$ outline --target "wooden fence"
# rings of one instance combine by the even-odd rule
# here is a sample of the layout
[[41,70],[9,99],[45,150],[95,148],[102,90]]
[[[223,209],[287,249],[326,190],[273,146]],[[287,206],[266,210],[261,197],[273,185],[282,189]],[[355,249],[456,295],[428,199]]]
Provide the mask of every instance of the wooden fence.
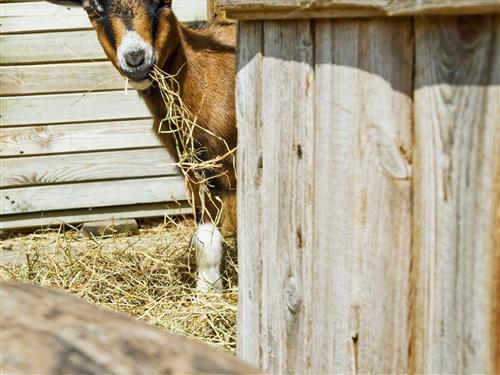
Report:
[[[0,47],[0,104],[1,108],[0,135],[1,190],[0,194],[1,216],[1,228],[5,229],[110,218],[158,216],[188,212],[183,179],[173,164],[174,160],[162,146],[152,131],[152,123],[149,112],[134,90],[124,91],[124,81],[107,60],[84,11],[79,8],[60,7],[43,1],[24,2],[12,0],[0,3]],[[191,21],[206,19],[206,0],[184,0],[173,3],[180,20]]]
[[239,134],[238,165],[238,203],[239,283],[238,356],[261,369],[276,373],[500,373],[500,15],[500,2],[496,0],[306,1],[224,0],[220,2],[230,18],[240,19],[236,97]]

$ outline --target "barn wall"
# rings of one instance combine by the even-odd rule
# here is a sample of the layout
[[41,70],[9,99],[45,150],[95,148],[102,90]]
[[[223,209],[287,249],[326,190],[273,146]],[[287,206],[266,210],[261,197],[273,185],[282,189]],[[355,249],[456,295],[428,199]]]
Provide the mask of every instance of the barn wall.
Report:
[[[0,123],[1,190],[0,195],[2,229],[65,222],[73,222],[111,217],[141,217],[188,212],[183,178],[173,165],[174,161],[153,133],[151,117],[146,107],[132,88],[125,89],[125,82],[107,60],[84,11],[78,8],[61,7],[42,1],[25,2],[7,1],[0,4],[1,19],[0,42],[2,51],[0,59],[0,103],[2,115]],[[206,19],[206,0],[174,1],[174,8],[182,21],[196,21]]]
[[317,19],[241,21],[239,28],[239,56],[236,93],[239,137],[238,168],[239,315],[238,320],[238,356],[270,373],[499,373],[500,186],[500,19],[498,15],[414,18]]

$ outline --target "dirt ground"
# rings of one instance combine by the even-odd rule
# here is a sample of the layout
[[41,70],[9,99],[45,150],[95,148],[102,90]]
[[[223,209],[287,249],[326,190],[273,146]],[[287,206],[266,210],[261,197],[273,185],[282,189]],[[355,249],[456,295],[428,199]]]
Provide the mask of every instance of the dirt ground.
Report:
[[167,330],[200,340],[234,353],[235,349],[237,299],[237,273],[235,239],[227,239],[223,277],[225,289],[222,294],[197,295],[194,291],[195,281],[195,271],[194,254],[190,247],[190,239],[194,229],[193,221],[188,219],[158,225],[157,221],[143,221],[138,235],[129,236],[119,235],[89,238],[82,236],[76,228],[62,228],[39,230],[33,233],[12,235],[0,242],[0,279],[12,280],[65,290],[86,300],[114,310],[123,312]]

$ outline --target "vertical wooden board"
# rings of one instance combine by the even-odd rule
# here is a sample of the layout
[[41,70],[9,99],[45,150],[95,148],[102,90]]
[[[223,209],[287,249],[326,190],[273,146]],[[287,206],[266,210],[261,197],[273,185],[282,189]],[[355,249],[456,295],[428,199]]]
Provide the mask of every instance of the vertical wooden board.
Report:
[[373,20],[317,20],[315,31],[315,104],[314,243],[306,254],[312,263],[311,360],[308,370],[315,373],[408,373],[409,313],[411,234],[411,133],[413,44],[410,19],[377,19]]
[[313,37],[311,21],[306,20],[279,22],[264,22],[264,55],[262,71],[262,122],[263,172],[261,189],[262,199],[262,237],[264,241],[262,263],[263,281],[261,312],[263,329],[262,356],[263,370],[277,373],[300,373],[308,370],[307,362],[310,355],[311,338],[309,330],[309,308],[312,304],[310,255],[312,248],[312,194],[314,182],[313,177],[314,84],[313,73]]
[[496,232],[500,224],[497,214],[500,200],[500,18],[496,16],[470,17],[418,18],[415,23],[416,45],[416,76],[415,111],[416,143],[415,147],[416,175],[414,194],[414,223],[415,295],[413,314],[412,370],[416,372],[465,373],[500,373],[498,342],[500,336],[498,291],[500,272],[500,246]]
[[262,270],[260,266],[263,242],[261,232],[262,210],[260,192],[262,177],[261,103],[262,91],[261,73],[262,67],[262,21],[250,21],[239,23],[238,41],[239,49],[236,84],[236,106],[238,130],[238,158],[237,162],[238,184],[237,188],[238,226],[238,250],[239,284],[237,336],[237,352],[239,358],[257,367],[262,367],[260,351],[260,345],[262,333],[260,317],[262,284]]

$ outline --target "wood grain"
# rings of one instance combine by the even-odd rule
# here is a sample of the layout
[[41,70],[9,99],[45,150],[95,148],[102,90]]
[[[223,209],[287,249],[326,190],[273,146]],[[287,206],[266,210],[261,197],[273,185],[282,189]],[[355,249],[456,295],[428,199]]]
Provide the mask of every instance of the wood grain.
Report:
[[151,118],[144,120],[128,120],[107,122],[49,125],[32,126],[9,128],[0,128],[0,157],[13,156],[48,155],[56,153],[77,152],[134,148],[163,146],[153,131]]
[[412,71],[413,48],[411,19],[390,20],[376,19],[371,21],[353,20],[318,21],[315,32],[316,57],[315,88],[316,111],[315,124],[314,220],[312,272],[313,301],[328,301],[328,303],[312,303],[311,361],[314,372],[408,373],[409,313],[411,224]]
[[[407,372],[408,368],[411,219],[412,73],[413,55],[412,24],[410,20],[316,21],[264,22],[261,35],[259,22],[243,22],[240,26],[240,39],[251,47],[241,50],[237,81],[237,95],[240,143],[239,176],[239,221],[240,267],[245,276],[240,279],[240,308],[238,326],[238,356],[264,370],[275,373]],[[258,332],[258,339],[246,336],[247,332]]]
[[[104,62],[72,63],[65,63],[55,66],[52,64],[26,65],[16,66],[6,66],[0,67],[0,96],[30,94],[60,93],[69,92],[85,92],[89,91],[93,92],[105,90],[124,90],[125,86],[125,79],[121,76],[110,62]],[[129,90],[133,90],[129,85]]]
[[149,118],[151,115],[144,102],[140,99],[135,91],[127,92],[121,91],[104,92],[48,95],[5,97],[0,97],[0,105],[2,112],[0,126],[39,125],[46,125],[54,123],[60,123],[94,121],[104,121],[122,119],[132,119]]
[[51,289],[31,285],[2,282],[0,289],[2,295],[1,304],[2,318],[1,322],[2,336],[2,373],[51,374],[149,374],[249,374],[257,371],[220,350],[194,340],[163,331],[126,315],[101,308],[65,293]]
[[101,207],[97,207],[90,209],[71,209],[42,212],[15,214],[4,216],[0,216],[0,229],[4,230],[26,228],[37,228],[51,226],[59,226],[63,223],[73,224],[90,221],[132,218],[159,217],[170,217],[178,215],[192,214],[192,208],[187,201],[180,201],[178,202],[168,202],[145,204],[132,204],[120,206]]
[[4,189],[0,190],[1,214],[6,215],[20,213],[82,208],[86,209],[95,207],[127,205],[131,204],[154,203],[170,201],[181,201],[186,199],[186,191],[184,179],[181,175],[172,177],[163,177],[78,183],[71,183],[59,185],[47,185],[31,187]]
[[239,24],[238,43],[239,47],[238,66],[238,74],[236,82],[236,107],[238,130],[237,176],[238,182],[237,196],[238,248],[239,287],[237,329],[237,350],[239,358],[259,368],[264,368],[260,354],[260,344],[263,340],[262,321],[257,318],[262,308],[262,268],[256,269],[255,265],[260,263],[264,256],[263,250],[264,242],[262,234],[262,206],[260,188],[262,180],[263,164],[261,126],[261,110],[262,84],[261,80],[262,60],[262,22],[243,22]]
[[0,181],[0,187],[5,188],[35,185],[45,185],[58,183],[112,179],[174,175],[180,175],[175,160],[164,147],[152,149],[126,150],[103,152],[79,153],[73,154],[0,159],[2,174]]
[[346,18],[392,16],[429,15],[472,14],[479,14],[500,12],[500,2],[496,0],[374,0],[322,0],[316,1],[296,0],[221,0],[220,4],[231,19],[258,19],[263,20],[276,19],[325,18]]
[[478,17],[424,18],[415,20],[417,61],[415,101],[416,157],[416,177],[414,189],[414,241],[415,277],[413,322],[413,371],[432,373],[499,373],[498,340],[499,324],[498,281],[500,277],[499,246],[495,238],[499,223],[496,213],[500,204],[500,47],[500,18],[496,16]]
[[[38,2],[29,1],[27,2],[9,2],[0,4],[0,33],[28,33],[48,31],[62,31],[80,29],[91,29],[92,27],[85,11],[79,7],[58,6],[44,1]],[[178,19],[182,22],[204,21],[207,19],[206,4],[206,0],[182,0],[180,1],[173,1],[172,7]]]
[[79,61],[98,61],[107,60],[102,48],[97,39],[96,33],[92,30],[87,31],[77,31],[55,32],[12,35],[0,35],[0,43],[2,46],[2,53],[0,56],[0,64],[19,64]]
[[51,31],[56,31],[80,29],[91,29],[92,27],[86,13],[82,8],[78,7],[57,6],[57,5],[43,1],[41,2],[28,2],[4,3],[0,4],[0,20],[1,24],[0,29],[0,33],[15,33]]

